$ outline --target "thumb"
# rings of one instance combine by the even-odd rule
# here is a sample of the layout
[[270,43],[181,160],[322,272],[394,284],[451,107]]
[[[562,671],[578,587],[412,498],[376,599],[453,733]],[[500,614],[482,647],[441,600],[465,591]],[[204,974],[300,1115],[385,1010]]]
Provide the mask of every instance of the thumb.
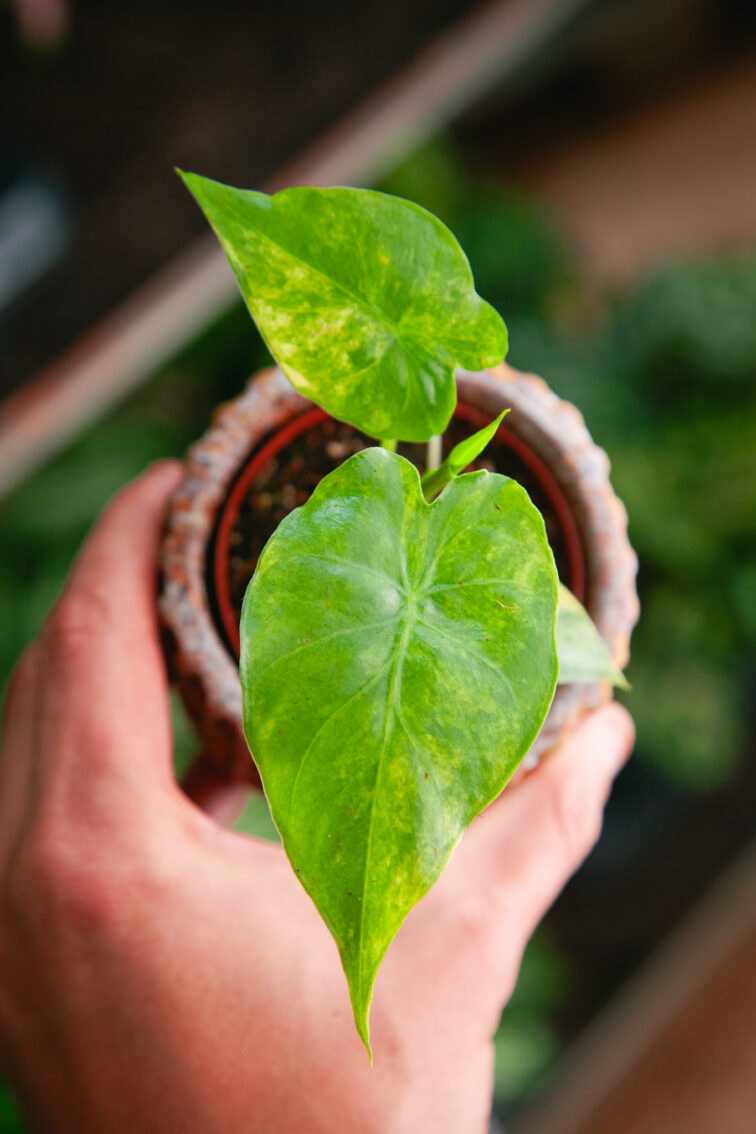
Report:
[[628,712],[614,701],[587,715],[560,748],[519,784],[508,790],[473,823],[449,867],[469,893],[471,887],[480,891],[482,897],[506,890],[509,909],[513,901],[527,937],[596,842],[601,830],[604,807],[614,779],[628,757],[634,742],[634,725]]

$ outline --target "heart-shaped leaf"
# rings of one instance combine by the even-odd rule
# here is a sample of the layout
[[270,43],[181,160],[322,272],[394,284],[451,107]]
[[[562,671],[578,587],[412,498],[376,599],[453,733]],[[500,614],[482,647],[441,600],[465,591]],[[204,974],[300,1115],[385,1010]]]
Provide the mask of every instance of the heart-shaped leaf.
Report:
[[498,794],[536,736],[553,697],[557,668],[554,638],[557,597],[556,571],[541,517],[519,484],[497,474],[477,472],[458,477],[432,505],[424,499],[417,470],[401,457],[375,447],[355,455],[322,480],[307,504],[287,516],[267,544],[246,595],[241,624],[241,670],[246,734],[289,859],[337,941],[348,980],[357,1027],[368,1043],[368,1010],[377,967],[406,914],[438,877],[466,825]]
[[562,684],[609,680],[615,685],[626,690],[630,687],[624,676],[615,665],[609,650],[584,607],[564,585],[560,583],[556,636],[559,670],[558,682]]
[[320,189],[298,186],[270,196],[260,192],[239,190],[187,172],[181,175],[215,230],[235,272],[245,300],[271,352],[293,385],[336,417],[374,437],[421,441],[444,431],[457,401],[453,373],[456,364],[476,371],[500,362],[507,350],[506,328],[498,313],[475,293],[470,265],[452,233],[430,213],[411,202],[373,191],[348,188]]

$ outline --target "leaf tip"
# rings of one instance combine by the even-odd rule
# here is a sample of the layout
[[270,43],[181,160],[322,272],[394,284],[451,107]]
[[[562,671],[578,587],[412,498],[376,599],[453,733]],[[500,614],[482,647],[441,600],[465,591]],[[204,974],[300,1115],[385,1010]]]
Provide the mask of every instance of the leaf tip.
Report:
[[371,1067],[373,1063],[373,1055],[370,1040],[369,1015],[377,969],[376,967],[369,974],[365,972],[363,967],[358,963],[355,971],[351,971],[346,958],[342,955],[353,1013],[355,1026],[369,1057]]
[[184,170],[175,165],[174,170],[190,193],[197,199],[196,185],[206,180],[199,175]]
[[352,1003],[355,1025],[360,1038],[367,1052],[371,1067],[373,1064],[373,1054],[370,1040],[369,1021],[368,1017],[369,1013],[370,1000],[368,999],[367,1003],[358,1003],[356,999],[352,996]]

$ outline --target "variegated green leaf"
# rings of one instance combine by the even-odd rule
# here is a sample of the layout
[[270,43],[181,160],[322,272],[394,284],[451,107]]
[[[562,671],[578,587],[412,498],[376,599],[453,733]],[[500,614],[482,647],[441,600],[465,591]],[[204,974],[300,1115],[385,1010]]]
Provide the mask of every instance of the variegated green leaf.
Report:
[[375,447],[355,455],[322,481],[308,502],[285,519],[267,544],[245,598],[241,629],[245,728],[284,847],[298,875],[336,939],[347,976],[358,1030],[367,1043],[369,1006],[378,965],[408,911],[437,879],[467,823],[498,794],[539,731],[554,692],[557,667],[554,638],[557,597],[556,571],[541,517],[519,485],[501,475],[478,472],[459,476],[432,505],[425,501],[416,468],[399,456]]
[[245,300],[269,348],[294,386],[334,415],[374,437],[421,441],[445,430],[455,405],[454,365],[477,370],[499,363],[507,351],[506,329],[498,313],[476,294],[468,261],[451,232],[427,211],[408,201],[373,191],[349,188],[319,189],[299,186],[270,196],[260,192],[239,190],[187,172],[181,175],[215,230],[235,272]]

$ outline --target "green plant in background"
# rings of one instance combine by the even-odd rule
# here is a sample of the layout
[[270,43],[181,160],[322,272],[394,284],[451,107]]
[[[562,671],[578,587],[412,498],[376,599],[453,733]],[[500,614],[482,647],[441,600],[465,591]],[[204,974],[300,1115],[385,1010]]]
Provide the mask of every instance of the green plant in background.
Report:
[[677,264],[653,276],[634,293],[617,302],[595,353],[602,367],[610,366],[623,387],[632,391],[639,407],[632,416],[645,424],[630,437],[621,420],[606,420],[612,447],[614,481],[627,500],[632,518],[632,536],[642,560],[641,584],[645,615],[634,643],[633,682],[641,694],[634,701],[641,757],[678,786],[699,791],[718,789],[734,776],[744,755],[749,724],[747,709],[756,653],[756,340],[752,308],[756,294],[756,257],[747,255],[721,262]]
[[0,1083],[0,1131],[4,1134],[24,1134],[26,1127],[16,1102],[10,1091]]
[[43,620],[58,595],[73,558],[101,508],[115,492],[144,469],[149,462],[166,457],[181,457],[204,427],[216,403],[238,393],[239,375],[269,364],[270,358],[240,304],[132,397],[77,440],[0,503],[0,697],[18,655],[40,629]]
[[[674,264],[657,273],[624,296],[597,302],[570,266],[568,255],[531,204],[470,176],[449,141],[437,137],[391,174],[382,187],[432,207],[462,240],[478,283],[499,310],[507,310],[512,365],[542,374],[556,392],[579,405],[592,432],[611,455],[613,484],[629,509],[631,539],[640,557],[639,591],[644,615],[635,633],[629,675],[633,687],[632,709],[637,727],[636,758],[680,789],[701,792],[719,788],[736,774],[748,729],[747,709],[756,653],[756,380],[756,255]],[[519,231],[519,239],[502,239],[508,229]]]
[[295,188],[269,196],[182,174],[222,243],[261,335],[293,385],[336,417],[383,442],[358,453],[322,480],[308,502],[284,519],[265,547],[245,597],[241,623],[241,675],[245,730],[285,852],[337,942],[348,983],[357,1028],[369,1051],[368,1013],[378,966],[406,915],[438,878],[466,825],[497,796],[535,739],[552,699],[557,680],[621,679],[582,606],[565,594],[557,626],[558,583],[542,519],[519,484],[498,474],[462,472],[495,432],[498,421],[455,449],[440,468],[429,467],[424,477],[395,451],[398,441],[428,441],[447,427],[456,404],[455,365],[478,370],[500,362],[508,345],[502,318],[476,294],[468,261],[451,232],[425,209],[405,200],[368,190]]
[[561,1049],[562,1041],[554,1017],[570,1003],[574,979],[569,962],[543,931],[539,929],[530,940],[524,954],[515,989],[505,1009],[494,1040],[495,1051],[494,1104],[498,1111],[506,1111],[508,1107],[538,1092]]

